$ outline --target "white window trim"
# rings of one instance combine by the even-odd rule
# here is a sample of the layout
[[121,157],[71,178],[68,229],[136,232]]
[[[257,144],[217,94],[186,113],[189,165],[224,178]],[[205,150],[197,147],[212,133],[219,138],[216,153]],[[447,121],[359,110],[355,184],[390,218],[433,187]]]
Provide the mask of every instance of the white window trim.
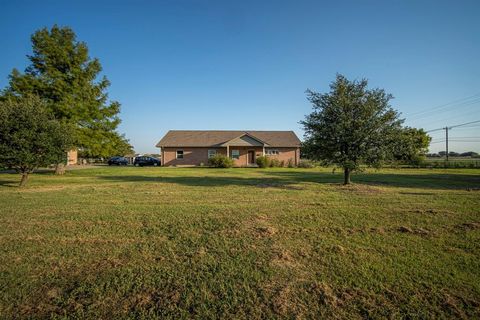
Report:
[[215,149],[208,149],[207,154],[208,159],[209,159],[217,154],[217,150]]
[[279,155],[279,153],[278,149],[267,149],[265,152],[266,155]]
[[[176,150],[176,159],[183,159],[184,157],[184,151],[182,150]],[[182,156],[180,158],[178,152],[182,152]]]
[[[231,150],[231,158],[234,159],[238,160],[240,157],[240,150],[236,149],[232,149],[234,150]],[[234,152],[238,152],[238,155],[236,156],[234,156]]]

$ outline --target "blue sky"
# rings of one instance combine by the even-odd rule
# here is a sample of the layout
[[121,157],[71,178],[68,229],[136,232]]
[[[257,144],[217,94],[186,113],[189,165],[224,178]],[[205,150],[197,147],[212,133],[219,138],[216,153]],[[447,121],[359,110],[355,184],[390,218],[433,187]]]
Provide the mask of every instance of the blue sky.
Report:
[[[80,40],[88,44],[91,56],[99,58],[112,85],[109,90],[110,98],[122,103],[120,131],[126,134],[138,152],[156,152],[155,144],[168,129],[229,129],[294,130],[301,138],[303,134],[299,121],[312,109],[305,97],[306,88],[325,92],[337,72],[352,78],[369,78],[371,87],[382,87],[395,96],[392,105],[404,114],[408,125],[431,129],[480,119],[480,1],[210,1],[206,0],[144,1],[17,1],[2,2],[0,15],[0,87],[6,86],[12,68],[24,69],[28,63],[26,55],[31,52],[30,35],[37,29],[55,24],[72,27]],[[480,126],[451,130],[450,137],[460,137],[450,143],[450,150],[461,151],[474,150],[480,153]],[[442,130],[433,133],[432,151],[444,150]]]

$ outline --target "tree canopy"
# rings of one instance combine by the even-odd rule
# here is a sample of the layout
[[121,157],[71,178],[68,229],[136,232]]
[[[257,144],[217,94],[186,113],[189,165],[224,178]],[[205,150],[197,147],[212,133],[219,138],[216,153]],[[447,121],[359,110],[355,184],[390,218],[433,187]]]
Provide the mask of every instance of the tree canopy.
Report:
[[71,148],[72,144],[71,137],[69,133],[71,127],[67,124],[56,120],[51,112],[40,98],[33,96],[28,96],[20,98],[10,98],[0,101],[0,166],[11,168],[22,174],[21,186],[25,185],[29,174],[36,168],[58,163],[66,161],[67,151]]
[[336,79],[330,86],[330,93],[318,93],[307,89],[307,96],[313,107],[313,112],[305,117],[301,122],[305,130],[304,152],[310,157],[322,161],[327,164],[334,164],[344,169],[344,184],[350,183],[350,175],[351,171],[360,169],[361,165],[380,167],[385,161],[394,159],[397,150],[402,155],[406,154],[408,148],[416,149],[404,143],[415,139],[410,139],[414,131],[402,128],[403,120],[399,118],[399,113],[390,106],[390,101],[393,97],[382,89],[369,89],[367,79],[351,81],[342,75],[337,75]]
[[404,127],[401,131],[398,137],[398,141],[394,145],[393,155],[395,161],[414,165],[418,164],[425,159],[427,154],[431,139],[423,129],[419,129],[410,127]]
[[35,32],[31,38],[33,53],[28,56],[30,63],[23,74],[14,68],[9,78],[9,85],[4,91],[4,97],[15,96],[36,95],[45,100],[47,106],[56,118],[71,124],[74,128],[72,133],[74,140],[75,146],[79,148],[80,154],[87,157],[102,157],[118,154],[126,148],[131,148],[127,139],[116,131],[120,121],[118,115],[120,111],[120,104],[116,101],[109,101],[106,91],[110,84],[106,76],[100,77],[102,68],[98,59],[90,57],[86,43],[78,41],[72,29],[55,25],[50,29],[44,28]]

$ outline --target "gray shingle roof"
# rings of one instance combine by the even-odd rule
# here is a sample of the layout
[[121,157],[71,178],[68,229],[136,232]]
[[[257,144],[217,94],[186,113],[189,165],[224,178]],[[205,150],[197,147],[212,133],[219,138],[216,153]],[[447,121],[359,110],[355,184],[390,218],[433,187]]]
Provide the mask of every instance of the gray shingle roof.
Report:
[[234,139],[246,133],[266,143],[271,147],[299,147],[301,142],[293,131],[257,131],[223,130],[171,130],[157,143],[156,147],[208,147],[219,146],[230,140]]

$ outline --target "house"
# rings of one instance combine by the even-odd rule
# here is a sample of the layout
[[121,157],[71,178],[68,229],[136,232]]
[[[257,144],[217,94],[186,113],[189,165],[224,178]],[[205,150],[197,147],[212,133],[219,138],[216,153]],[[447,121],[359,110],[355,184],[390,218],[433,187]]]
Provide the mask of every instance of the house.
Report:
[[206,130],[171,130],[155,145],[161,149],[162,166],[197,166],[203,164],[207,164],[210,157],[216,154],[220,154],[227,155],[234,160],[235,166],[247,166],[256,165],[256,157],[264,155],[283,161],[285,165],[291,160],[294,165],[298,165],[300,157],[300,141],[293,131],[228,131]]
[[76,149],[72,149],[67,152],[67,165],[74,165],[78,164],[78,150]]
[[133,165],[134,161],[136,157],[140,156],[141,155],[137,153],[135,154],[128,154],[123,157],[126,158],[128,162],[128,164]]

